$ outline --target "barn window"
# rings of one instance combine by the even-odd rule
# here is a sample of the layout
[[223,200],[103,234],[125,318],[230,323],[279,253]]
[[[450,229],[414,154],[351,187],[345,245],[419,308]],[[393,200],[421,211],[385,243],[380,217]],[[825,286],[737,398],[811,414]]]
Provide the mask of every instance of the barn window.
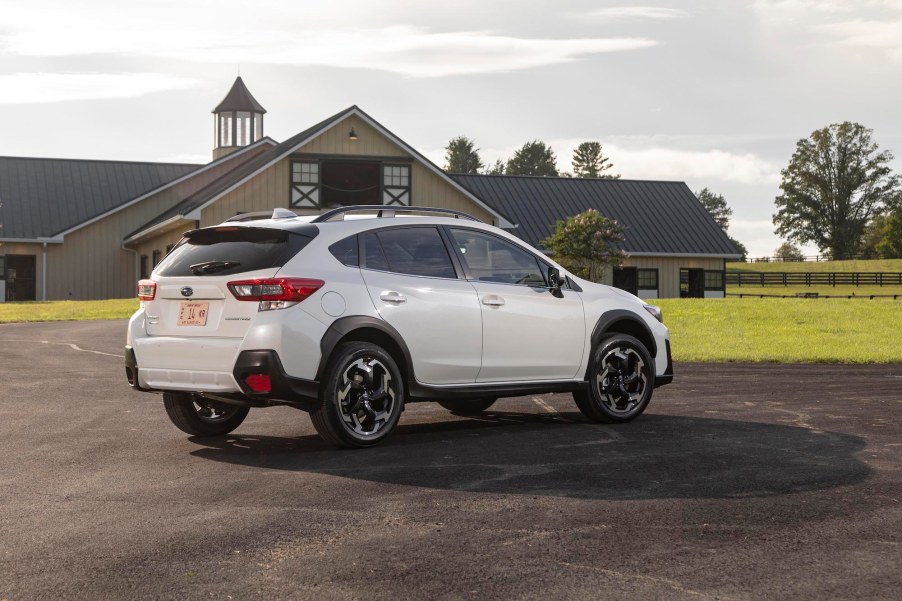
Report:
[[658,269],[638,269],[638,290],[658,290]]
[[158,265],[161,259],[162,254],[160,250],[153,250],[152,255],[152,266],[155,267]]
[[316,161],[291,161],[290,206],[299,207],[318,208],[320,204],[320,164]]
[[725,289],[724,280],[724,271],[709,270],[705,270],[704,274],[705,280],[705,291],[722,291]]
[[149,277],[148,264],[148,255],[140,255],[140,275],[139,279],[146,279]]
[[410,165],[399,165],[387,164],[383,166],[383,205],[403,205],[408,206],[411,204],[410,197]]

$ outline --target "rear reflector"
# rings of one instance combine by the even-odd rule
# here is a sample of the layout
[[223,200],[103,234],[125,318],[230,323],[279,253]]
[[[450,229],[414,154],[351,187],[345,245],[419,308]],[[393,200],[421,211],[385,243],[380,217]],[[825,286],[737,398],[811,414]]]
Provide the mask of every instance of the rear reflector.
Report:
[[140,280],[138,283],[138,290],[137,295],[139,300],[144,301],[150,301],[155,298],[156,286],[156,282],[151,280]]
[[266,393],[271,391],[271,380],[269,374],[251,374],[245,377],[245,382],[252,391],[256,393]]
[[226,284],[235,298],[241,301],[282,301],[299,302],[304,300],[321,288],[325,282],[317,279],[289,278],[280,279],[265,279],[234,281]]

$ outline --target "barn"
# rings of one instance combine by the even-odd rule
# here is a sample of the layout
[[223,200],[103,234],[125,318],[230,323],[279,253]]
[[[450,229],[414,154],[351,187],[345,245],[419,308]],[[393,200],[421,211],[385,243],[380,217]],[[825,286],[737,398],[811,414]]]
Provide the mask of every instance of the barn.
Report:
[[279,143],[264,135],[264,109],[239,77],[214,111],[214,144],[211,162],[204,165],[0,156],[0,301],[124,298],[134,295],[136,280],[146,276],[186,230],[218,223],[238,213],[284,207],[301,214],[315,214],[337,206],[352,204],[432,206],[464,211],[512,232],[531,244],[538,246],[557,220],[593,207],[626,225],[624,248],[631,256],[622,268],[609,275],[609,282],[647,298],[686,296],[724,296],[724,262],[739,255],[684,183],[616,180],[584,180],[448,174],[357,106],[348,107]]

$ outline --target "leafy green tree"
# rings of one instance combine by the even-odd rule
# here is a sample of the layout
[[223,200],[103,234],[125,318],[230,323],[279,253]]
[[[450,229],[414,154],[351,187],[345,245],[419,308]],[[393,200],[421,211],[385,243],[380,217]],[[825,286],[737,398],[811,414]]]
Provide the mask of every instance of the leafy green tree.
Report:
[[728,206],[726,201],[722,194],[716,194],[706,187],[696,193],[697,198],[719,226],[725,231],[729,228],[729,223],[733,213],[732,209]]
[[603,172],[610,170],[613,166],[609,158],[604,156],[601,144],[596,141],[581,142],[578,147],[574,150],[572,161],[573,175],[578,178],[586,178],[619,179],[620,174],[605,173]]
[[484,173],[488,175],[505,175],[505,161],[500,158],[498,158],[495,163],[491,166],[486,168]]
[[804,261],[804,256],[801,250],[796,246],[788,242],[784,242],[781,246],[776,249],[774,253],[775,258],[781,259],[784,261]]
[[886,217],[883,226],[880,231],[881,236],[879,241],[876,245],[876,250],[879,255],[885,258],[902,258],[902,210],[896,210]]
[[871,130],[857,123],[844,122],[816,130],[807,138],[798,141],[795,151],[787,167],[782,170],[781,194],[775,201],[778,211],[773,217],[776,233],[798,243],[813,243],[837,260],[850,258],[859,252],[862,235],[866,224],[889,204],[896,202],[900,193],[900,181],[888,166],[894,156],[888,151],[880,151],[873,139]]
[[471,174],[475,174],[482,170],[484,165],[475,146],[474,140],[463,136],[459,136],[450,140],[448,144],[445,148],[446,152],[446,162],[445,171],[450,173]]
[[536,140],[525,144],[517,150],[512,158],[508,160],[505,171],[509,175],[556,176],[558,172],[556,165],[556,156],[551,148],[541,141]]
[[624,239],[624,229],[617,221],[603,216],[596,209],[590,209],[582,213],[556,223],[552,235],[541,241],[541,245],[550,250],[556,261],[579,276],[592,281],[600,281],[608,267],[618,267],[627,256],[618,246]]

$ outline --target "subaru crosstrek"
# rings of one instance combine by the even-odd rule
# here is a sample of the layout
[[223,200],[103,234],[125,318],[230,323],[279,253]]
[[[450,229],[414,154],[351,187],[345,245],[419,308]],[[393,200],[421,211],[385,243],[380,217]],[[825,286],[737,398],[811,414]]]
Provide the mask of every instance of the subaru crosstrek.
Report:
[[362,448],[383,441],[394,429],[407,402],[434,401],[455,413],[472,414],[487,410],[499,397],[571,391],[579,409],[591,421],[609,423],[630,421],[647,409],[654,388],[673,380],[669,336],[658,309],[625,292],[580,279],[516,237],[459,212],[418,207],[342,207],[312,218],[279,208],[270,213],[239,215],[220,225],[189,231],[137,289],[141,307],[129,321],[125,359],[128,382],[138,391],[162,393],[165,409],[175,426],[194,436],[226,435],[240,425],[251,408],[286,405],[309,412],[315,429],[328,443]]

